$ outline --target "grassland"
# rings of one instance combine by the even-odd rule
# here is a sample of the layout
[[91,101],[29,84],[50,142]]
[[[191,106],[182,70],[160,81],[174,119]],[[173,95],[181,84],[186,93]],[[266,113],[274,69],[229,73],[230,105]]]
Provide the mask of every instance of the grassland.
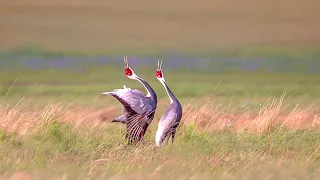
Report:
[[120,179],[124,178],[141,179],[240,179],[316,179],[319,175],[320,121],[319,106],[319,75],[295,74],[272,74],[258,73],[224,74],[196,73],[166,71],[165,77],[169,85],[183,104],[184,114],[176,142],[161,148],[154,148],[154,136],[159,118],[169,103],[164,90],[148,70],[140,69],[139,74],[147,79],[159,95],[159,104],[155,119],[143,142],[135,147],[126,145],[123,134],[125,129],[122,125],[109,123],[112,119],[121,113],[121,107],[117,101],[110,97],[100,97],[97,93],[121,87],[125,84],[130,87],[143,90],[140,84],[125,77],[120,69],[107,67],[88,69],[84,75],[61,70],[3,71],[1,77],[2,97],[0,109],[0,122],[1,126],[0,139],[0,171],[3,179],[12,178],[61,179]]
[[[319,73],[320,31],[318,2],[314,0],[299,1],[279,0],[260,1],[254,0],[234,1],[202,0],[150,1],[142,0],[126,2],[117,0],[69,1],[28,0],[24,1],[2,1],[0,8],[0,109],[0,179],[167,179],[319,179],[320,175],[320,77]],[[148,59],[165,58],[165,77],[169,86],[182,103],[184,112],[175,143],[159,148],[154,147],[155,133],[160,116],[168,106],[169,101],[163,88],[153,75],[156,69],[140,64],[134,67],[138,74],[150,83],[157,93],[159,98],[156,116],[143,141],[136,146],[128,146],[124,139],[125,127],[121,124],[114,124],[109,121],[121,114],[122,106],[112,97],[97,95],[101,92],[108,91],[124,86],[144,90],[140,84],[125,77],[118,63],[90,64],[81,64],[80,60],[95,56],[107,56],[118,57],[123,55],[144,57]],[[202,57],[208,58],[203,68],[195,68],[189,60],[171,58],[176,54],[192,56],[195,62]],[[65,60],[77,56],[70,67],[57,68],[49,64],[60,58]],[[19,63],[34,59],[43,60],[42,66],[31,61],[28,69]],[[238,57],[240,62],[226,61],[231,57]],[[174,67],[174,60],[179,60],[181,67]]]

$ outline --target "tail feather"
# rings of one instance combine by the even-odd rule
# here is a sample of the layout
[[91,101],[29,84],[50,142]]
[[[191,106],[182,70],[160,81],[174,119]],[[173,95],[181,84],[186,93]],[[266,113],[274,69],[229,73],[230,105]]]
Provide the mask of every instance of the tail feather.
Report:
[[115,92],[104,92],[99,94],[108,95],[110,95]]
[[125,115],[122,115],[118,117],[111,121],[112,122],[116,122],[125,123],[126,119]]

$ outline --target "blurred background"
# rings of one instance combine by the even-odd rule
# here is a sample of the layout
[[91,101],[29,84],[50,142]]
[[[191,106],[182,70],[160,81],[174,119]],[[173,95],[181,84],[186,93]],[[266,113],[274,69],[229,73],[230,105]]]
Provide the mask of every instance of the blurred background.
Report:
[[[228,97],[235,96],[269,96],[270,92],[282,93],[284,89],[289,89],[294,96],[319,96],[320,50],[320,14],[317,10],[318,4],[316,0],[299,1],[279,0],[262,1],[252,0],[236,1],[232,0],[166,1],[149,1],[143,0],[133,1],[109,0],[111,1],[93,0],[64,1],[32,0],[26,1],[6,0],[1,3],[0,12],[1,29],[0,38],[0,77],[1,95],[6,95],[10,87],[10,95],[23,95],[36,84],[42,85],[42,96],[55,97],[65,95],[77,95],[92,96],[99,92],[121,87],[126,83],[129,87],[142,89],[139,83],[130,81],[123,73],[122,56],[126,55],[136,72],[151,83],[156,88],[162,88],[154,76],[157,59],[164,59],[164,71],[169,85],[179,97],[192,97],[215,90],[222,96]],[[158,93],[162,97],[166,95],[162,90]]]

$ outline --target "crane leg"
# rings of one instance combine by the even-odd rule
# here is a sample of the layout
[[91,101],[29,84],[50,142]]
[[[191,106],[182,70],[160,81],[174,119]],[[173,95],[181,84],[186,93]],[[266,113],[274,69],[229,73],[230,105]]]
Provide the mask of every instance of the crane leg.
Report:
[[175,134],[176,134],[176,130],[172,130],[174,131],[171,133],[172,140],[172,144],[174,142]]

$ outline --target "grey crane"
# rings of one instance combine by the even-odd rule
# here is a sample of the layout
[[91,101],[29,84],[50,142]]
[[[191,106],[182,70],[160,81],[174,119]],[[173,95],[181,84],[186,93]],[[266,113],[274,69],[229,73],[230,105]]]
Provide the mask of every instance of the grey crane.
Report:
[[175,135],[181,119],[182,117],[182,107],[180,103],[176,97],[174,95],[166,83],[166,82],[163,75],[162,68],[162,61],[158,61],[158,67],[156,72],[156,76],[157,78],[164,87],[169,97],[171,103],[170,103],[169,107],[164,113],[160,119],[159,123],[158,124],[158,128],[156,134],[156,146],[159,146],[167,142],[171,135],[172,139],[172,144],[174,141]]
[[123,89],[115,89],[114,91],[101,93],[102,94],[110,95],[117,99],[124,107],[123,112],[124,114],[116,118],[111,122],[118,122],[126,124],[127,133],[125,138],[129,138],[129,143],[135,141],[139,141],[143,138],[145,133],[147,129],[151,123],[154,117],[157,106],[157,96],[155,92],[147,82],[137,75],[134,72],[130,67],[126,55],[124,58],[125,69],[125,73],[128,78],[139,81],[145,88],[147,92],[147,95],[140,91],[136,89],[130,89],[123,85]]

